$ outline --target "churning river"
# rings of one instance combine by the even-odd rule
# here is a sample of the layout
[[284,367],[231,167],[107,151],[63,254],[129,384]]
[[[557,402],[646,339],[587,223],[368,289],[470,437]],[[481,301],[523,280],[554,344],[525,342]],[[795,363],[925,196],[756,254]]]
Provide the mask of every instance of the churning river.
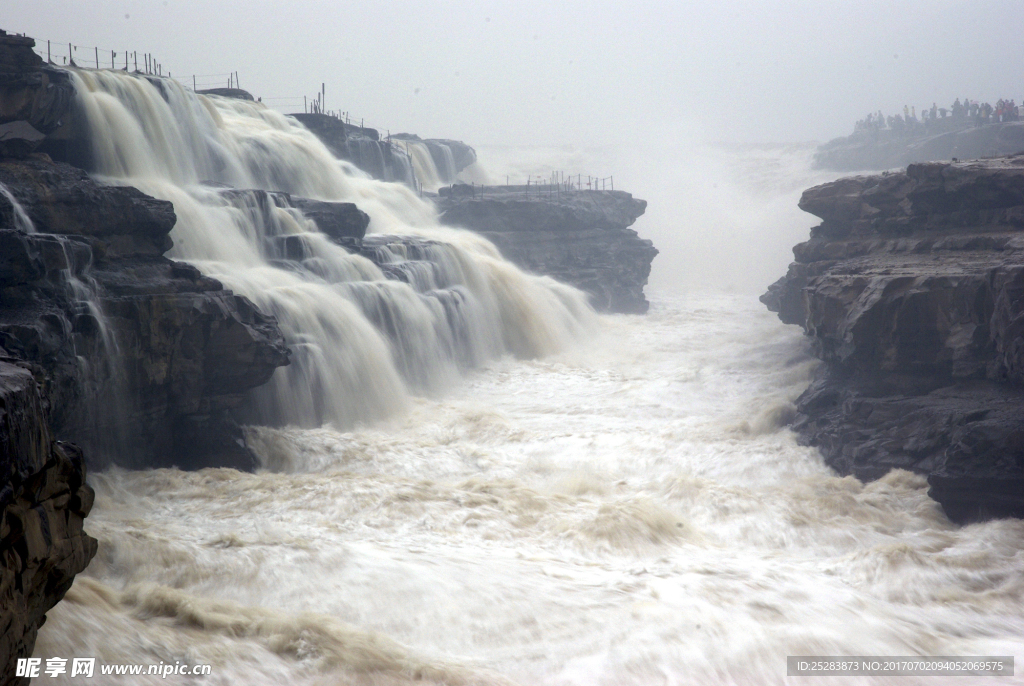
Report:
[[[235,103],[202,104],[175,89],[162,97],[182,112],[158,121],[159,96],[120,76],[103,76],[78,86],[88,96],[97,135],[109,145],[104,176],[176,202],[176,252],[275,313],[291,342],[305,336],[294,370],[317,377],[320,396],[302,396],[300,382],[279,375],[262,408],[293,428],[251,427],[247,438],[264,465],[255,475],[217,469],[93,472],[97,499],[85,528],[100,541],[98,554],[42,628],[35,656],[95,657],[103,664],[210,664],[210,676],[94,676],[88,683],[130,684],[761,684],[886,683],[886,677],[786,677],[786,655],[1024,655],[1024,521],[1001,521],[957,528],[928,497],[925,479],[900,471],[868,485],[830,472],[815,449],[799,446],[785,424],[816,368],[799,329],[784,326],[750,295],[653,293],[648,316],[595,316],[572,290],[517,272],[480,239],[437,226],[410,193],[328,170],[321,146],[278,116]],[[285,190],[328,199],[363,199],[376,229],[416,233],[449,243],[447,284],[426,284],[422,290],[462,289],[472,365],[423,352],[448,349],[431,300],[317,238],[284,206],[275,231],[304,232],[319,256],[320,272],[275,268],[239,208],[198,183],[211,178],[244,188],[273,186],[278,176],[255,173],[288,156],[311,170]],[[185,112],[199,123],[181,139],[201,152],[215,139],[222,159],[208,166],[116,143],[140,117],[139,140],[164,136],[171,151]],[[360,313],[369,299],[360,279],[424,333],[403,346],[383,340]],[[435,370],[420,387],[403,378],[397,358]],[[893,677],[898,684],[968,683],[961,677]],[[1021,677],[994,677],[969,683],[1024,683]],[[330,337],[339,331],[351,337],[345,349]],[[304,401],[323,415],[311,421]]]
[[[204,683],[722,684],[784,683],[787,655],[1021,655],[1024,522],[1000,521],[960,528],[947,522],[922,478],[899,471],[868,485],[832,474],[814,450],[798,446],[789,430],[779,427],[814,369],[799,332],[780,324],[758,304],[739,296],[656,297],[650,315],[605,317],[599,335],[579,349],[536,361],[499,360],[470,375],[459,388],[440,399],[417,399],[407,415],[364,429],[253,429],[251,437],[267,468],[254,475],[227,470],[112,472],[91,476],[98,497],[87,527],[100,541],[100,552],[44,626],[35,655],[89,655],[110,663],[176,661],[214,665]],[[879,683],[884,678],[799,679],[799,683]],[[898,677],[898,684],[936,684],[941,677]]]

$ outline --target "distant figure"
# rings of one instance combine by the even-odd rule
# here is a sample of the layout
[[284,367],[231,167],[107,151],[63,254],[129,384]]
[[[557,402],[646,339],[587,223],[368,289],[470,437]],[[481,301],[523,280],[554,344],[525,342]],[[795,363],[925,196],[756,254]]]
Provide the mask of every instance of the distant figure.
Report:
[[937,106],[935,102],[933,102],[933,104],[930,110],[930,119],[934,120],[935,118],[936,120],[938,110]]

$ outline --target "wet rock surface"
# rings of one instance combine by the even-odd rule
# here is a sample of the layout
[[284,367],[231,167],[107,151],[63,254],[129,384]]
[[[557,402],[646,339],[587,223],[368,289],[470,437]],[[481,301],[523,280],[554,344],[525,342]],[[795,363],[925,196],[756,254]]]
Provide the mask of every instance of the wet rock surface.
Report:
[[124,467],[179,466],[189,468],[222,465],[251,470],[256,463],[231,415],[247,390],[265,383],[277,367],[288,363],[288,350],[274,320],[258,311],[250,301],[229,291],[193,267],[163,258],[175,220],[172,206],[132,188],[100,186],[78,169],[37,156],[23,161],[0,161],[0,179],[32,223],[32,232],[18,226],[11,201],[0,197],[0,343],[8,352],[47,369],[46,392],[53,406],[52,418],[55,435],[84,445],[91,467],[101,468],[115,460]]
[[787,275],[771,286],[761,300],[786,323],[801,325],[811,338],[814,353],[827,363],[821,377],[799,398],[795,429],[841,473],[873,480],[895,466],[929,475],[931,494],[954,520],[965,521],[1004,516],[1024,516],[1024,277],[1024,155],[968,162],[914,164],[904,172],[837,180],[805,191],[799,207],[823,219],[808,241],[793,248],[796,259]]
[[559,191],[518,187],[482,187],[454,186],[447,189],[435,200],[444,223],[473,230],[493,241],[504,257],[529,272],[550,276],[586,292],[597,310],[620,313],[645,313],[650,305],[642,292],[649,276],[652,262],[658,251],[650,240],[642,239],[630,227],[645,211],[647,202],[622,191]]
[[61,599],[70,587],[75,574],[81,572],[96,553],[98,542],[83,531],[83,520],[92,508],[94,493],[85,482],[85,466],[81,451],[75,446],[54,441],[48,428],[47,405],[28,366],[0,351],[0,684],[28,684],[28,679],[15,676],[17,659],[31,656],[39,628],[45,620],[45,613]]

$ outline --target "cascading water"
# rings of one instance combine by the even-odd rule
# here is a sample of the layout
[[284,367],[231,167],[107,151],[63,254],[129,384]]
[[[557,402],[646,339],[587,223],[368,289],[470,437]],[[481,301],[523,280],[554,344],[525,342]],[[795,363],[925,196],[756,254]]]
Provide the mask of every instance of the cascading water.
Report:
[[35,229],[32,222],[22,206],[4,184],[0,183],[0,194],[10,203],[14,229],[27,233],[33,233]]
[[128,415],[127,380],[119,343],[101,302],[100,288],[91,274],[93,258],[91,249],[68,236],[60,235],[45,236],[59,244],[65,266],[54,275],[77,310],[72,317],[72,339],[79,365],[78,375],[85,402],[77,404],[78,417],[73,420],[83,431],[81,441],[89,449],[103,455],[124,455],[133,445],[134,439],[122,420]]
[[424,190],[433,192],[442,186],[453,183],[456,179],[456,175],[454,158],[449,147],[442,143],[422,141],[410,139],[396,139],[393,144],[405,149],[417,179]]
[[[371,180],[333,157],[314,136],[291,119],[251,102],[196,96],[172,81],[112,72],[76,72],[73,78],[90,128],[99,178],[135,186],[154,196],[172,201],[177,215],[172,256],[187,260],[276,316],[293,352],[292,364],[280,370],[255,399],[257,420],[311,426],[333,421],[342,426],[391,414],[408,403],[410,389],[429,390],[443,386],[463,367],[508,353],[526,357],[550,354],[576,339],[593,325],[594,315],[579,292],[548,279],[526,275],[502,259],[491,243],[470,233],[438,226],[433,209],[403,186]],[[428,245],[430,271],[404,281],[389,280],[372,262],[331,242],[283,196],[214,188],[225,184],[234,188],[278,191],[315,199],[353,201],[371,216],[369,232],[416,236]],[[300,256],[290,247],[289,237],[301,242]]]

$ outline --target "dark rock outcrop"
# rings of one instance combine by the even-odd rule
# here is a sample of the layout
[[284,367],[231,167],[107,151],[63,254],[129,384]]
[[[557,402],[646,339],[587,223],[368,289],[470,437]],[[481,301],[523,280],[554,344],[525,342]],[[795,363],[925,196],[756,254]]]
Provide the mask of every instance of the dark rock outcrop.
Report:
[[815,354],[827,363],[824,374],[800,397],[795,427],[809,443],[820,447],[828,463],[842,473],[873,480],[895,466],[929,475],[932,493],[953,520],[964,521],[997,516],[1024,516],[1024,236],[1024,155],[952,164],[936,163],[910,165],[905,172],[843,179],[805,191],[799,207],[823,219],[808,241],[793,248],[796,261],[761,299],[787,323],[801,325],[812,339]]
[[529,190],[525,187],[480,187],[452,186],[436,200],[443,223],[473,230],[493,241],[504,257],[529,272],[551,276],[587,292],[594,306],[601,311],[624,313],[645,313],[649,305],[643,293],[657,249],[650,240],[640,238],[630,227],[645,211],[646,202],[621,191],[558,191],[544,187]]
[[0,351],[0,684],[28,684],[28,679],[15,676],[17,659],[31,656],[39,628],[45,620],[45,613],[57,603],[71,586],[75,574],[81,572],[96,553],[98,543],[83,531],[83,520],[92,507],[94,493],[85,482],[85,466],[81,451],[76,446],[52,441],[46,415],[46,404],[30,371]]
[[948,161],[952,159],[972,159],[1013,154],[1024,150],[1024,122],[993,123],[976,126],[966,119],[945,118],[899,131],[867,129],[858,131],[850,136],[835,139],[819,147],[814,159],[815,167],[845,172],[902,168],[910,164],[933,161]]
[[314,221],[320,231],[339,243],[344,243],[346,239],[360,239],[364,237],[370,220],[369,216],[353,203],[337,202],[330,202],[289,196],[285,202],[291,206],[301,211],[304,216]]
[[[157,200],[132,187],[102,186],[95,183],[84,171],[66,164],[54,164],[43,155],[20,161],[0,161],[0,183],[16,191],[17,199],[39,233],[77,235],[85,238],[93,250],[107,257],[139,255],[161,255],[173,245],[168,235],[176,220],[172,203]],[[0,212],[8,212],[12,209],[8,200],[0,198]]]
[[50,67],[33,51],[34,39],[26,37],[10,35],[0,29],[0,157],[25,157],[39,146],[47,136],[64,126],[71,110],[75,92],[66,71]]
[[0,161],[0,178],[33,224],[34,233],[12,223],[14,213],[7,198],[0,198],[0,345],[21,358],[41,365],[48,371],[47,394],[53,404],[52,425],[57,436],[84,445],[91,466],[102,468],[114,460],[126,467],[177,465],[182,467],[223,466],[250,469],[256,464],[230,414],[249,389],[265,383],[276,368],[288,362],[288,352],[275,321],[259,312],[248,299],[232,293],[188,264],[173,262],[160,254],[172,244],[168,235],[176,219],[170,203],[149,197],[134,188],[99,186],[80,170],[37,156],[24,161]]

